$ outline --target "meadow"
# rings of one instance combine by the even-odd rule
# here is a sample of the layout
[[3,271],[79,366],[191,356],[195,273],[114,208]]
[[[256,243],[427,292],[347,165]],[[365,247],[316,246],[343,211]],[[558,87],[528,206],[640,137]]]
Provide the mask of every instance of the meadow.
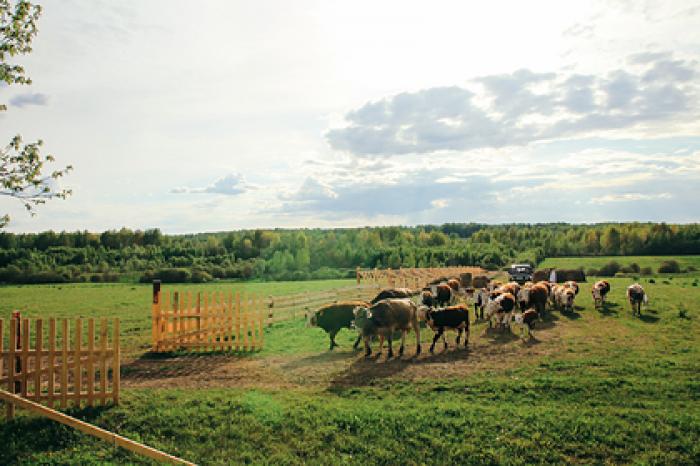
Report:
[[675,255],[673,256],[602,256],[580,257],[565,257],[547,258],[539,264],[538,268],[555,268],[572,269],[581,267],[585,270],[592,268],[597,269],[612,261],[616,261],[623,266],[627,266],[633,263],[639,264],[640,268],[650,267],[655,274],[660,266],[664,261],[676,260],[682,270],[692,267],[700,271],[700,256],[696,255]]
[[[573,463],[700,464],[700,287],[696,276],[641,278],[651,300],[641,318],[632,316],[623,294],[631,278],[613,278],[609,304],[595,311],[589,294],[590,282],[583,285],[573,313],[550,312],[534,331],[534,339],[525,343],[516,334],[488,331],[481,321],[472,328],[469,349],[455,348],[452,333],[446,353],[440,343],[434,356],[425,351],[417,358],[412,335],[404,358],[386,361],[386,353],[366,360],[361,352],[351,350],[354,334],[346,329],[338,335],[339,349],[329,353],[327,336],[318,328],[307,328],[302,320],[279,323],[266,330],[266,349],[250,355],[173,355],[154,357],[144,354],[143,343],[148,341],[150,288],[127,285],[64,285],[61,289],[48,287],[2,287],[0,293],[3,310],[25,303],[28,315],[110,315],[119,308],[135,335],[126,339],[131,355],[123,365],[121,406],[108,408],[72,410],[78,417],[200,464],[496,464]],[[149,463],[141,459],[46,420],[23,414],[11,422],[0,421],[0,464]],[[322,288],[349,284],[344,282],[305,282],[306,286]],[[428,343],[432,333],[424,328],[421,340]]]

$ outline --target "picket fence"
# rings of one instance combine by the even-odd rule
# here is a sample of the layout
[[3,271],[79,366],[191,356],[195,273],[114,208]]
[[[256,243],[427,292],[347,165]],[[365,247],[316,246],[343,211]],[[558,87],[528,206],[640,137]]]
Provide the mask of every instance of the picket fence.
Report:
[[[120,370],[119,319],[112,319],[111,330],[107,318],[101,319],[97,329],[93,318],[87,319],[87,329],[83,323],[83,319],[48,319],[48,333],[45,328],[43,319],[35,319],[33,327],[29,318],[21,318],[18,312],[7,322],[0,319],[0,387],[6,387],[7,392],[18,394],[23,398],[46,404],[51,408],[57,403],[62,409],[70,405],[79,406],[84,402],[89,406],[111,402],[119,404]],[[14,415],[14,404],[7,405],[7,416],[10,420]],[[5,344],[6,328],[8,335],[9,346]]]
[[474,276],[486,274],[485,270],[479,267],[467,266],[458,266],[456,267],[424,268],[375,269],[363,270],[358,267],[356,270],[356,278],[358,286],[363,283],[380,287],[396,287],[421,288],[432,281],[440,278],[449,277],[458,277],[462,274],[468,273]]
[[159,284],[154,283],[152,314],[152,352],[168,352],[182,349],[210,351],[253,351],[262,349],[264,345],[264,310],[263,299],[258,295],[253,294],[214,292],[162,292]]

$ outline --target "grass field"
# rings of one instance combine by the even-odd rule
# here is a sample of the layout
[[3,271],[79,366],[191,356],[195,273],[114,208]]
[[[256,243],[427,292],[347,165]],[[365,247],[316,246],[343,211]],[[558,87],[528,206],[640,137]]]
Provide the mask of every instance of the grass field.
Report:
[[[342,347],[330,354],[326,334],[299,321],[279,323],[266,332],[266,349],[252,357],[229,355],[182,355],[160,358],[137,357],[123,365],[123,404],[114,408],[73,411],[76,415],[98,425],[201,464],[489,464],[580,463],[700,464],[700,287],[694,277],[655,277],[656,283],[641,279],[651,298],[641,318],[633,318],[624,300],[624,290],[632,279],[614,278],[609,303],[601,312],[593,309],[588,284],[584,284],[571,314],[554,311],[535,329],[535,339],[527,344],[514,335],[487,331],[483,322],[472,328],[469,351],[452,347],[446,352],[440,351],[414,358],[415,344],[410,344],[404,358],[387,361],[385,355],[367,360],[351,349],[354,333],[343,330],[336,340]],[[144,463],[141,459],[35,416],[22,415],[10,423],[0,420],[0,464]],[[112,304],[128,310],[135,334],[131,342],[147,341],[149,287],[120,286],[108,285],[93,286],[73,285],[48,292],[49,287],[0,288],[0,302],[30,302],[32,317],[45,302],[44,315],[107,315]],[[431,332],[424,329],[421,341],[430,341]]]
[[691,266],[700,271],[700,256],[687,255],[689,256],[611,256],[589,257],[569,257],[547,258],[539,264],[538,268],[548,268],[557,267],[567,269],[574,269],[582,267],[586,270],[589,268],[593,268],[597,269],[613,260],[624,266],[636,263],[642,268],[650,266],[655,274],[663,261],[670,260],[676,260],[679,264],[681,269],[684,270]]

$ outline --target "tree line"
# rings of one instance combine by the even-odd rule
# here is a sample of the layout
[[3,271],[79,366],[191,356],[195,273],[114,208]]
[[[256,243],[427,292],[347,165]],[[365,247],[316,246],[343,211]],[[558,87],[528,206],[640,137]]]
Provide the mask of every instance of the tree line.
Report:
[[157,278],[167,281],[207,281],[215,279],[241,279],[299,280],[317,278],[337,278],[353,276],[356,265],[365,268],[432,267],[462,265],[479,265],[489,269],[495,269],[516,262],[540,263],[545,257],[700,254],[700,224],[628,223],[581,225],[563,224],[525,224],[491,225],[471,223],[453,223],[441,225],[375,227],[336,229],[292,229],[252,230],[167,236],[158,229],[132,230],[126,228],[95,233],[86,231],[68,232],[48,231],[36,234],[17,234],[0,232],[0,281],[7,283],[33,283],[99,281],[147,281]]

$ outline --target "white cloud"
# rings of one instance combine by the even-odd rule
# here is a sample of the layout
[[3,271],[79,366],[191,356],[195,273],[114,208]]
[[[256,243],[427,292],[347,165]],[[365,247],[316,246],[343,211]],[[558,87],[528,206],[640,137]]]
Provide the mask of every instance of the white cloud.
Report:
[[592,198],[590,202],[594,204],[602,204],[614,202],[642,201],[664,199],[671,199],[673,196],[669,193],[648,194],[638,193],[622,193],[618,194],[610,194]]
[[237,173],[232,173],[230,174],[218,179],[208,186],[196,188],[182,187],[173,188],[170,192],[176,194],[210,194],[237,195],[243,193],[255,187],[247,183],[242,175]]

